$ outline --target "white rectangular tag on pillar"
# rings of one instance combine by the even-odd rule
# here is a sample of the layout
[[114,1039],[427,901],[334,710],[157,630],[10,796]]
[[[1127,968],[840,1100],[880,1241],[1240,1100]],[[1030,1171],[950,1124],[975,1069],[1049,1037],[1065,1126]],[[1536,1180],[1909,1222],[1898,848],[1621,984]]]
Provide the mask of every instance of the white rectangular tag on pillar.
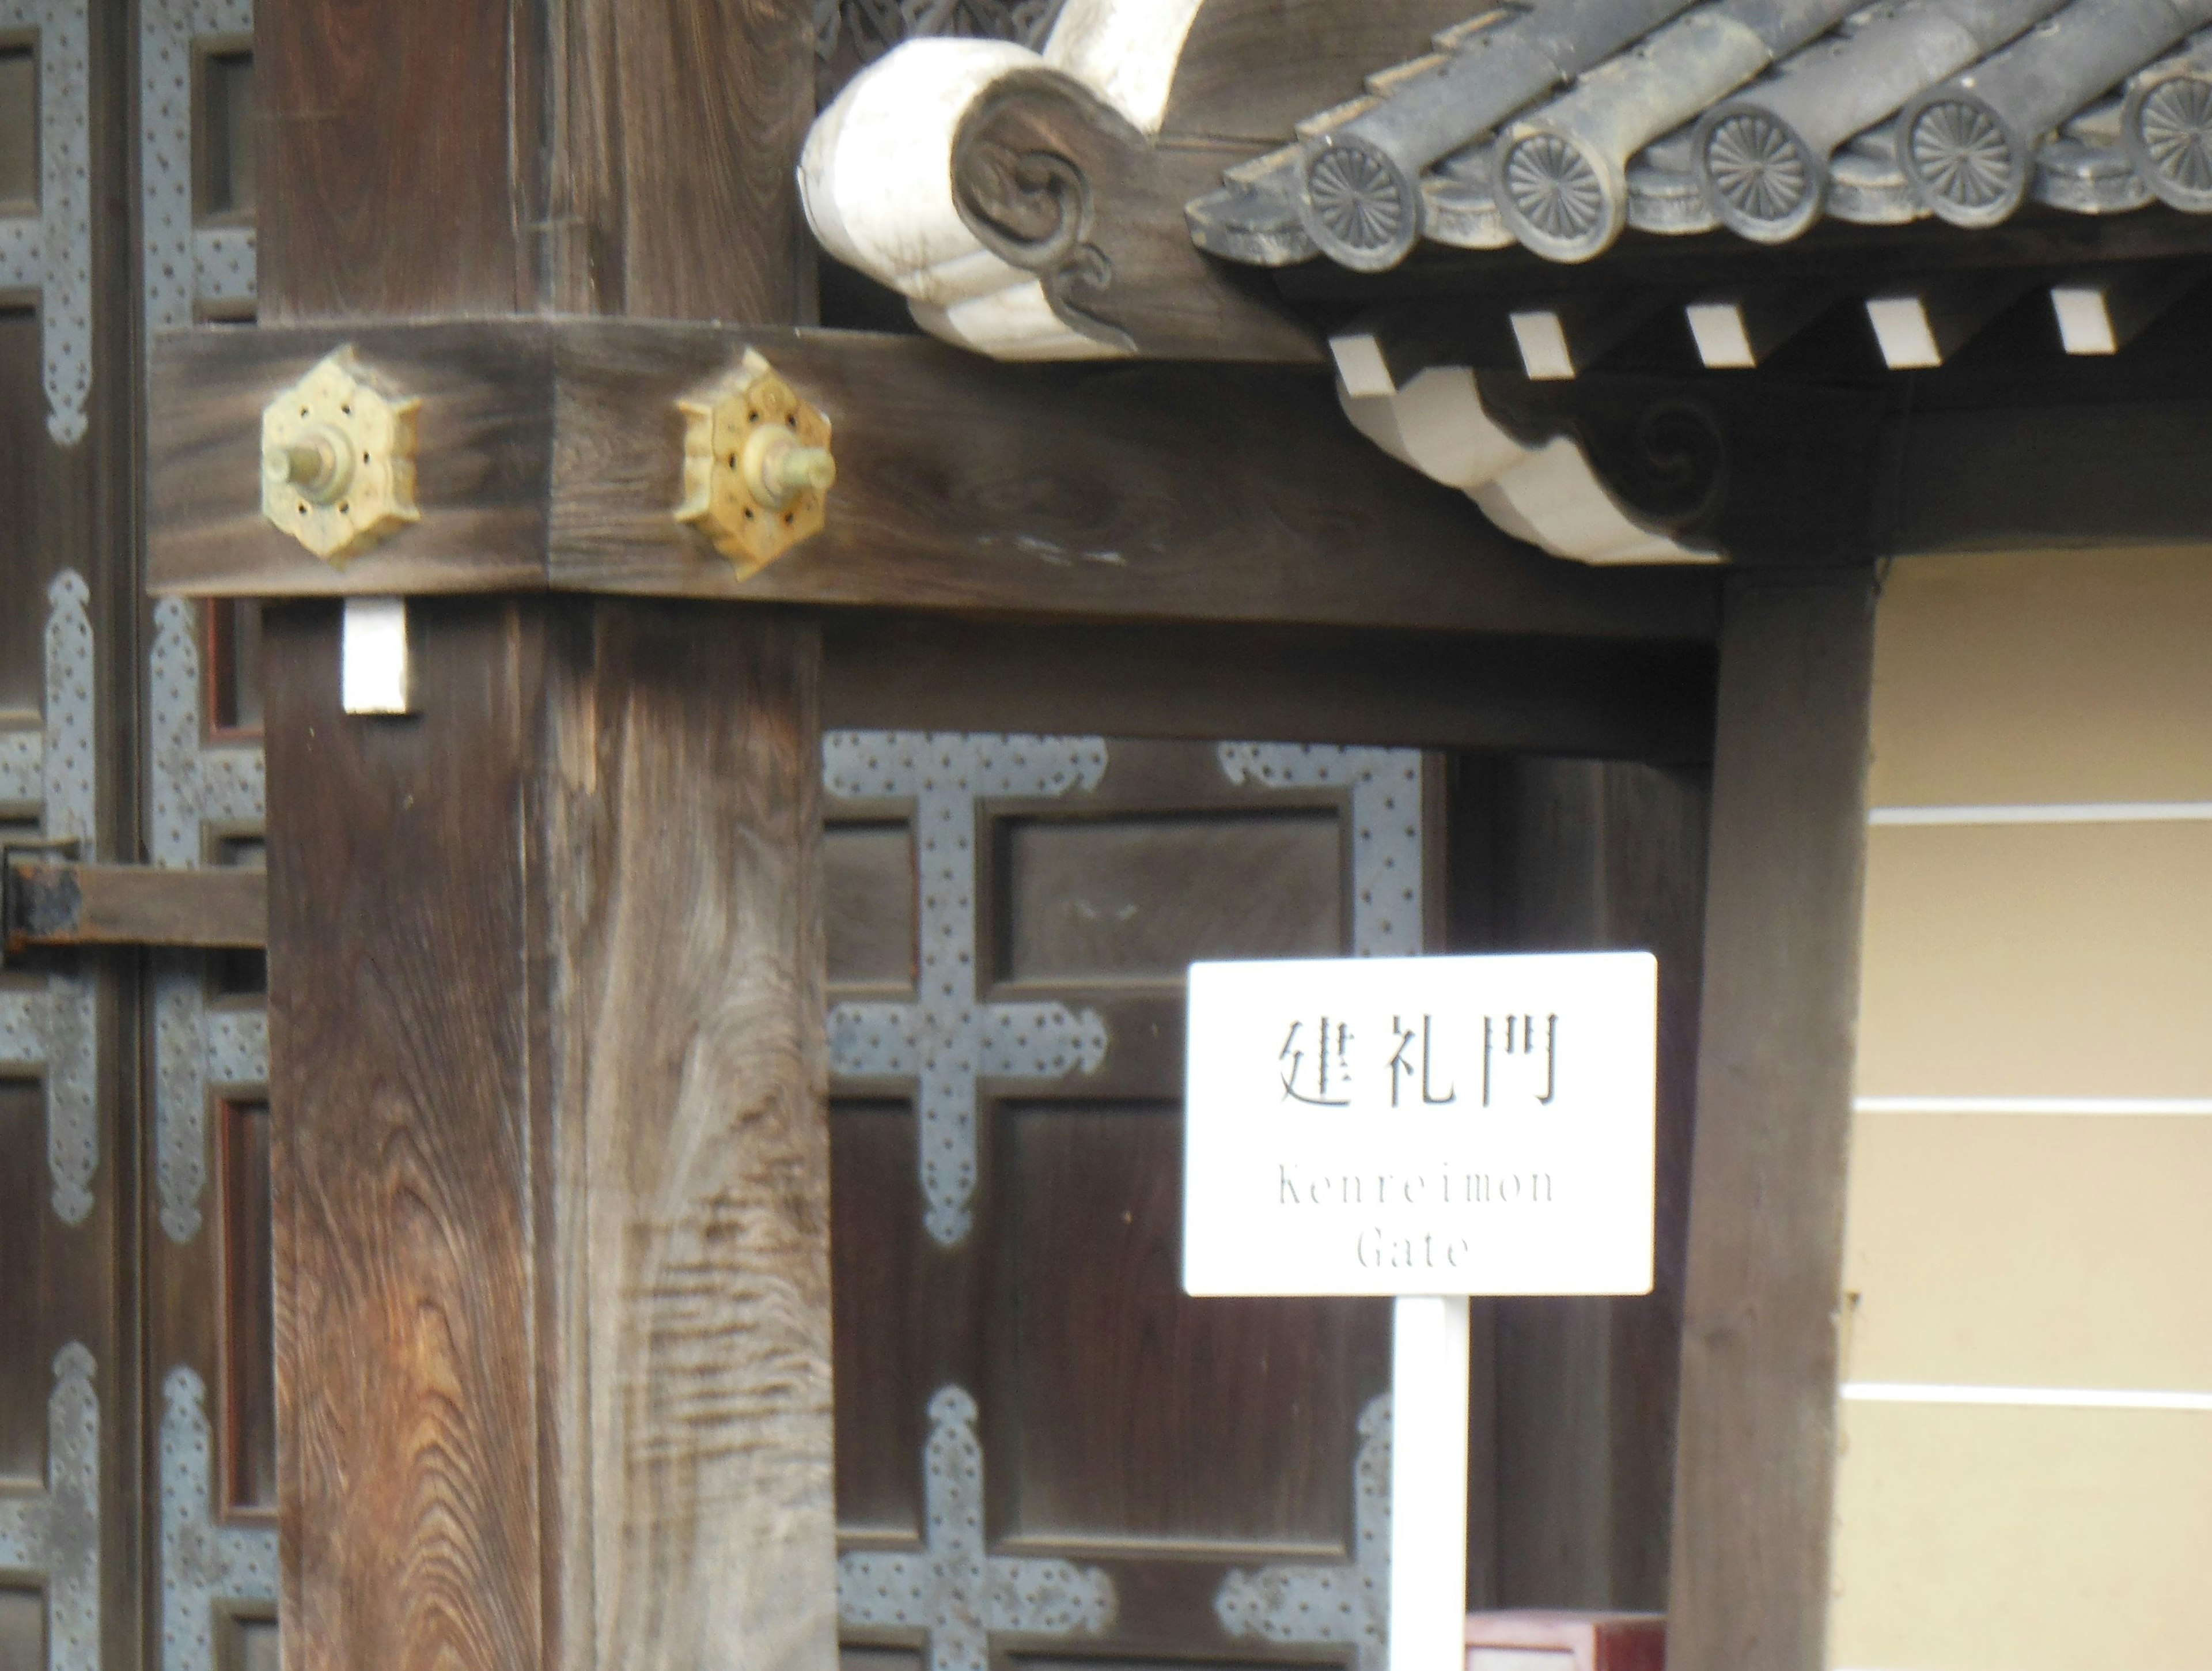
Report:
[[1469,1302],[1465,1296],[1412,1296],[1395,1301],[1392,1387],[1389,1663],[1392,1671],[1461,1671],[1465,1658],[1469,1388]]
[[403,715],[411,711],[406,600],[394,596],[350,596],[344,599],[341,643],[341,696],[343,712],[360,715]]

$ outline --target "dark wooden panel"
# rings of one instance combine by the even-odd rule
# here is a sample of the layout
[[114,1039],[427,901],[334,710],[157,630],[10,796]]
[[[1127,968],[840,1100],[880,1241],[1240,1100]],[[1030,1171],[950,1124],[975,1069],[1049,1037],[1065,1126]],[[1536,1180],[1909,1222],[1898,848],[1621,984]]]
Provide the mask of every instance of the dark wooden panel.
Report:
[[1825,1663],[1838,1351],[1837,1327],[1864,867],[1874,581],[1856,572],[1801,580],[1741,578],[1729,587],[1723,631],[1682,1358],[1669,1608],[1670,1660],[1689,1667],[1756,1665],[1784,1671],[1814,1671]]
[[46,613],[46,586],[53,558],[39,537],[41,485],[49,444],[44,424],[45,401],[41,387],[41,333],[35,313],[0,309],[0,710],[38,714],[43,698],[42,644]]
[[44,1489],[47,1434],[46,1406],[52,1382],[44,1318],[50,1289],[43,1230],[50,1181],[45,1158],[44,1091],[39,1080],[0,1076],[0,1341],[8,1344],[0,1352],[0,1479]]
[[209,599],[204,607],[203,643],[209,689],[209,720],[211,729],[219,734],[259,733],[263,717],[262,698],[260,604],[251,598]]
[[920,1462],[927,1433],[927,1403],[936,1385],[933,1339],[963,1335],[974,1319],[939,1312],[938,1255],[924,1233],[916,1186],[917,1136],[913,1108],[904,1101],[840,1099],[831,1105],[833,1296],[836,1332],[836,1463],[838,1526],[842,1533],[898,1533],[919,1537],[924,1522]]
[[33,211],[39,194],[38,143],[40,113],[35,58],[31,47],[11,41],[0,45],[0,211],[13,215]]
[[221,1147],[222,1359],[225,1483],[228,1508],[268,1512],[276,1507],[274,1327],[274,1283],[270,1242],[270,1112],[266,1102],[224,1102],[220,1107]]
[[[479,324],[333,335],[210,330],[164,338],[156,352],[149,446],[159,458],[148,479],[151,570],[172,580],[212,573],[230,577],[229,592],[524,590],[541,586],[544,501],[550,437],[549,369],[530,328]],[[321,562],[261,518],[259,495],[259,418],[264,404],[345,340],[361,343],[363,360],[395,394],[421,397],[416,485],[422,520],[337,568]],[[264,352],[258,345],[283,342],[292,351]]]
[[916,876],[911,825],[900,819],[858,821],[836,819],[825,824],[823,840],[828,978],[832,988],[910,989],[915,980],[917,951]]
[[1620,762],[1469,757],[1454,761],[1449,816],[1453,893],[1449,944],[1460,950],[1644,948],[1658,954],[1661,975],[1655,1291],[1632,1299],[1504,1299],[1490,1305],[1494,1361],[1479,1383],[1478,1420],[1495,1448],[1494,1534],[1477,1558],[1477,1592],[1495,1607],[1659,1607],[1665,1600],[1702,939],[1706,786],[1701,774]]
[[921,1671],[924,1662],[924,1655],[915,1650],[880,1646],[846,1644],[841,1647],[839,1656],[840,1671]]
[[250,222],[258,203],[258,104],[253,59],[249,47],[204,50],[198,60],[199,107],[194,115],[196,213],[204,220]]
[[47,1671],[48,1664],[45,1644],[45,1598],[39,1590],[0,1584],[0,1671]]
[[545,24],[536,6],[453,5],[448,0],[331,0],[326,4],[257,8],[254,59],[259,69],[259,285],[264,318],[281,321],[337,316],[526,312],[535,296],[534,259],[527,198],[512,168],[515,157],[535,158],[539,120],[534,52]]
[[220,1637],[218,1671],[281,1671],[278,1625],[273,1618],[234,1613],[224,1620]]
[[1389,1305],[1376,1301],[1192,1300],[1180,1291],[1182,1131],[1172,1105],[1033,1105],[1000,1108],[1007,1222],[1000,1253],[1007,1293],[1008,1398],[994,1418],[1017,1430],[994,1445],[1015,1477],[998,1484],[1011,1533],[1054,1540],[1145,1538],[1348,1548],[1355,1418],[1388,1364]]
[[1180,982],[1189,962],[1200,958],[1339,955],[1345,951],[1348,923],[1343,903],[1346,857],[1340,815],[1330,808],[1286,812],[1077,818],[1008,818],[994,824],[998,979],[1070,983],[1122,978]]
[[529,741],[531,637],[513,605],[486,602],[410,610],[418,717],[400,723],[349,720],[337,710],[336,608],[297,605],[268,617],[271,1100],[283,1111],[273,1141],[283,1656],[293,1671],[500,1668],[544,1662],[533,1425],[537,1345],[525,1296],[531,1233],[526,994],[519,981],[529,912],[517,855]]

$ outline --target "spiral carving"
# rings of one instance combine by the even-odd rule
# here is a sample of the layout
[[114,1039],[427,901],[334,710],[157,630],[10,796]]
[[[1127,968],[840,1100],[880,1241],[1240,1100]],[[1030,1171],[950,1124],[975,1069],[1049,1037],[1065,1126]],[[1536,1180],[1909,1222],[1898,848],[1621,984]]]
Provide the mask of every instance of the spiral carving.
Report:
[[1712,411],[1699,403],[1678,399],[1663,401],[1644,410],[1637,419],[1620,467],[1619,490],[1638,509],[1677,530],[1704,523],[1717,512],[1727,489],[1729,446]]
[[1086,234],[1091,210],[1091,190],[1082,171],[1067,157],[1045,150],[1013,151],[989,142],[963,148],[954,180],[962,214],[989,248],[1013,265],[1036,272],[1056,267],[1072,255]]

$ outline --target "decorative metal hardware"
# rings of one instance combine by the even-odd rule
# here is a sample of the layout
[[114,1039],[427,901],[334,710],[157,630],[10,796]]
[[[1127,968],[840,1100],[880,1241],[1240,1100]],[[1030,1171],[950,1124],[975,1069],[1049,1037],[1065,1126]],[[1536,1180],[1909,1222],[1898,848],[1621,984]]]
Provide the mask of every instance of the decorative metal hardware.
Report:
[[0,290],[33,290],[39,293],[38,315],[43,350],[43,386],[48,405],[47,432],[57,443],[73,447],[87,432],[86,408],[93,376],[91,231],[94,198],[89,164],[90,8],[86,0],[0,0],[0,32],[35,31],[37,39],[40,177],[39,209],[33,214],[0,218]]
[[976,800],[986,796],[1053,796],[1096,786],[1107,767],[1108,746],[1099,738],[885,732],[830,732],[823,739],[823,787],[842,798],[914,798],[920,867],[919,979],[913,1003],[859,1002],[835,1005],[829,1023],[831,1069],[842,1076],[915,1079],[920,1132],[918,1169],[927,1234],[939,1247],[956,1247],[970,1233],[976,1176],[977,1080],[981,1078],[1047,1081],[1098,1070],[1111,1043],[1105,1019],[1094,1009],[1073,1010],[1056,1002],[1015,1004],[979,1002],[975,968]]
[[[202,667],[195,611],[183,600],[165,597],[155,604],[155,636],[149,656],[150,735],[149,857],[155,866],[184,872],[204,865],[211,832],[258,831],[264,814],[265,773],[262,749],[252,742],[206,742],[201,730]],[[158,952],[153,955],[155,1152],[161,1223],[172,1241],[182,1245],[199,1233],[205,1168],[204,1126],[210,1087],[252,1088],[267,1080],[266,1014],[259,1008],[213,1007],[206,1002],[204,959],[192,953]]]
[[229,1605],[269,1606],[278,1601],[277,1538],[273,1527],[226,1526],[216,1520],[210,1459],[212,1448],[204,1385],[192,1369],[179,1364],[165,1377],[159,1452],[161,1621],[165,1671],[216,1671],[215,1637],[219,1614]]
[[376,388],[349,346],[336,350],[264,408],[262,430],[263,510],[267,520],[319,557],[337,565],[420,516],[415,500],[416,420],[420,400],[396,399]]
[[836,479],[829,419],[802,399],[757,351],[748,350],[739,368],[703,396],[678,402],[685,421],[682,501],[676,519],[700,528],[744,578],[823,527],[826,494]]
[[1355,1671],[1382,1671],[1387,1662],[1389,1569],[1391,1405],[1389,1393],[1371,1398],[1357,1420],[1360,1442],[1354,1463],[1354,1544],[1350,1562],[1284,1564],[1229,1573],[1217,1593],[1213,1610],[1229,1636],[1287,1645],[1353,1647]]
[[33,1575],[43,1581],[46,1671],[99,1671],[102,1663],[100,1556],[99,1409],[94,1357],[82,1342],[70,1341],[52,1361],[54,1386],[47,1404],[46,1489],[41,1493],[0,1492],[0,1570]]
[[192,326],[203,304],[252,305],[257,296],[256,229],[251,225],[195,226],[192,184],[193,66],[195,50],[202,42],[250,40],[253,32],[252,0],[142,0],[138,11],[140,168],[143,318],[147,336]]
[[916,1551],[860,1551],[843,1554],[839,1563],[839,1617],[846,1627],[921,1630],[927,1638],[927,1671],[987,1671],[993,1632],[1060,1637],[1099,1634],[1111,1625],[1118,1607],[1114,1583],[1106,1572],[1056,1558],[988,1556],[983,1530],[983,1455],[976,1430],[978,1410],[971,1395],[955,1383],[936,1392],[927,1407],[933,1426],[924,1452],[926,1547]]
[[1224,742],[1217,747],[1217,762],[1229,782],[1265,790],[1344,787],[1351,792],[1353,832],[1352,950],[1357,956],[1417,955],[1423,948],[1422,802],[1419,751],[1319,745]]
[[[48,586],[49,613],[45,631],[43,725],[38,731],[0,731],[0,801],[39,807],[41,838],[35,845],[47,853],[74,853],[95,833],[94,651],[87,583],[76,571],[64,569]],[[44,987],[0,989],[0,1067],[34,1071],[44,1081],[46,1147],[55,1213],[67,1224],[82,1223],[94,1205],[91,1186],[99,1162],[95,983],[88,975],[59,971],[47,974]]]

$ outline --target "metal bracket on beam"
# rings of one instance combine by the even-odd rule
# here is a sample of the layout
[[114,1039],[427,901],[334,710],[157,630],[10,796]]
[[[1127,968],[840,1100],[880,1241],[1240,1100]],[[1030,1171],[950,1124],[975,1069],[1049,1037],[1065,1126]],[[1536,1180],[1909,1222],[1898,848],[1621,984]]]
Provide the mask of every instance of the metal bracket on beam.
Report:
[[0,954],[12,958],[35,948],[135,945],[251,948],[265,946],[267,937],[267,885],[264,871],[241,869],[177,869],[75,862],[73,844],[28,844],[0,849]]

